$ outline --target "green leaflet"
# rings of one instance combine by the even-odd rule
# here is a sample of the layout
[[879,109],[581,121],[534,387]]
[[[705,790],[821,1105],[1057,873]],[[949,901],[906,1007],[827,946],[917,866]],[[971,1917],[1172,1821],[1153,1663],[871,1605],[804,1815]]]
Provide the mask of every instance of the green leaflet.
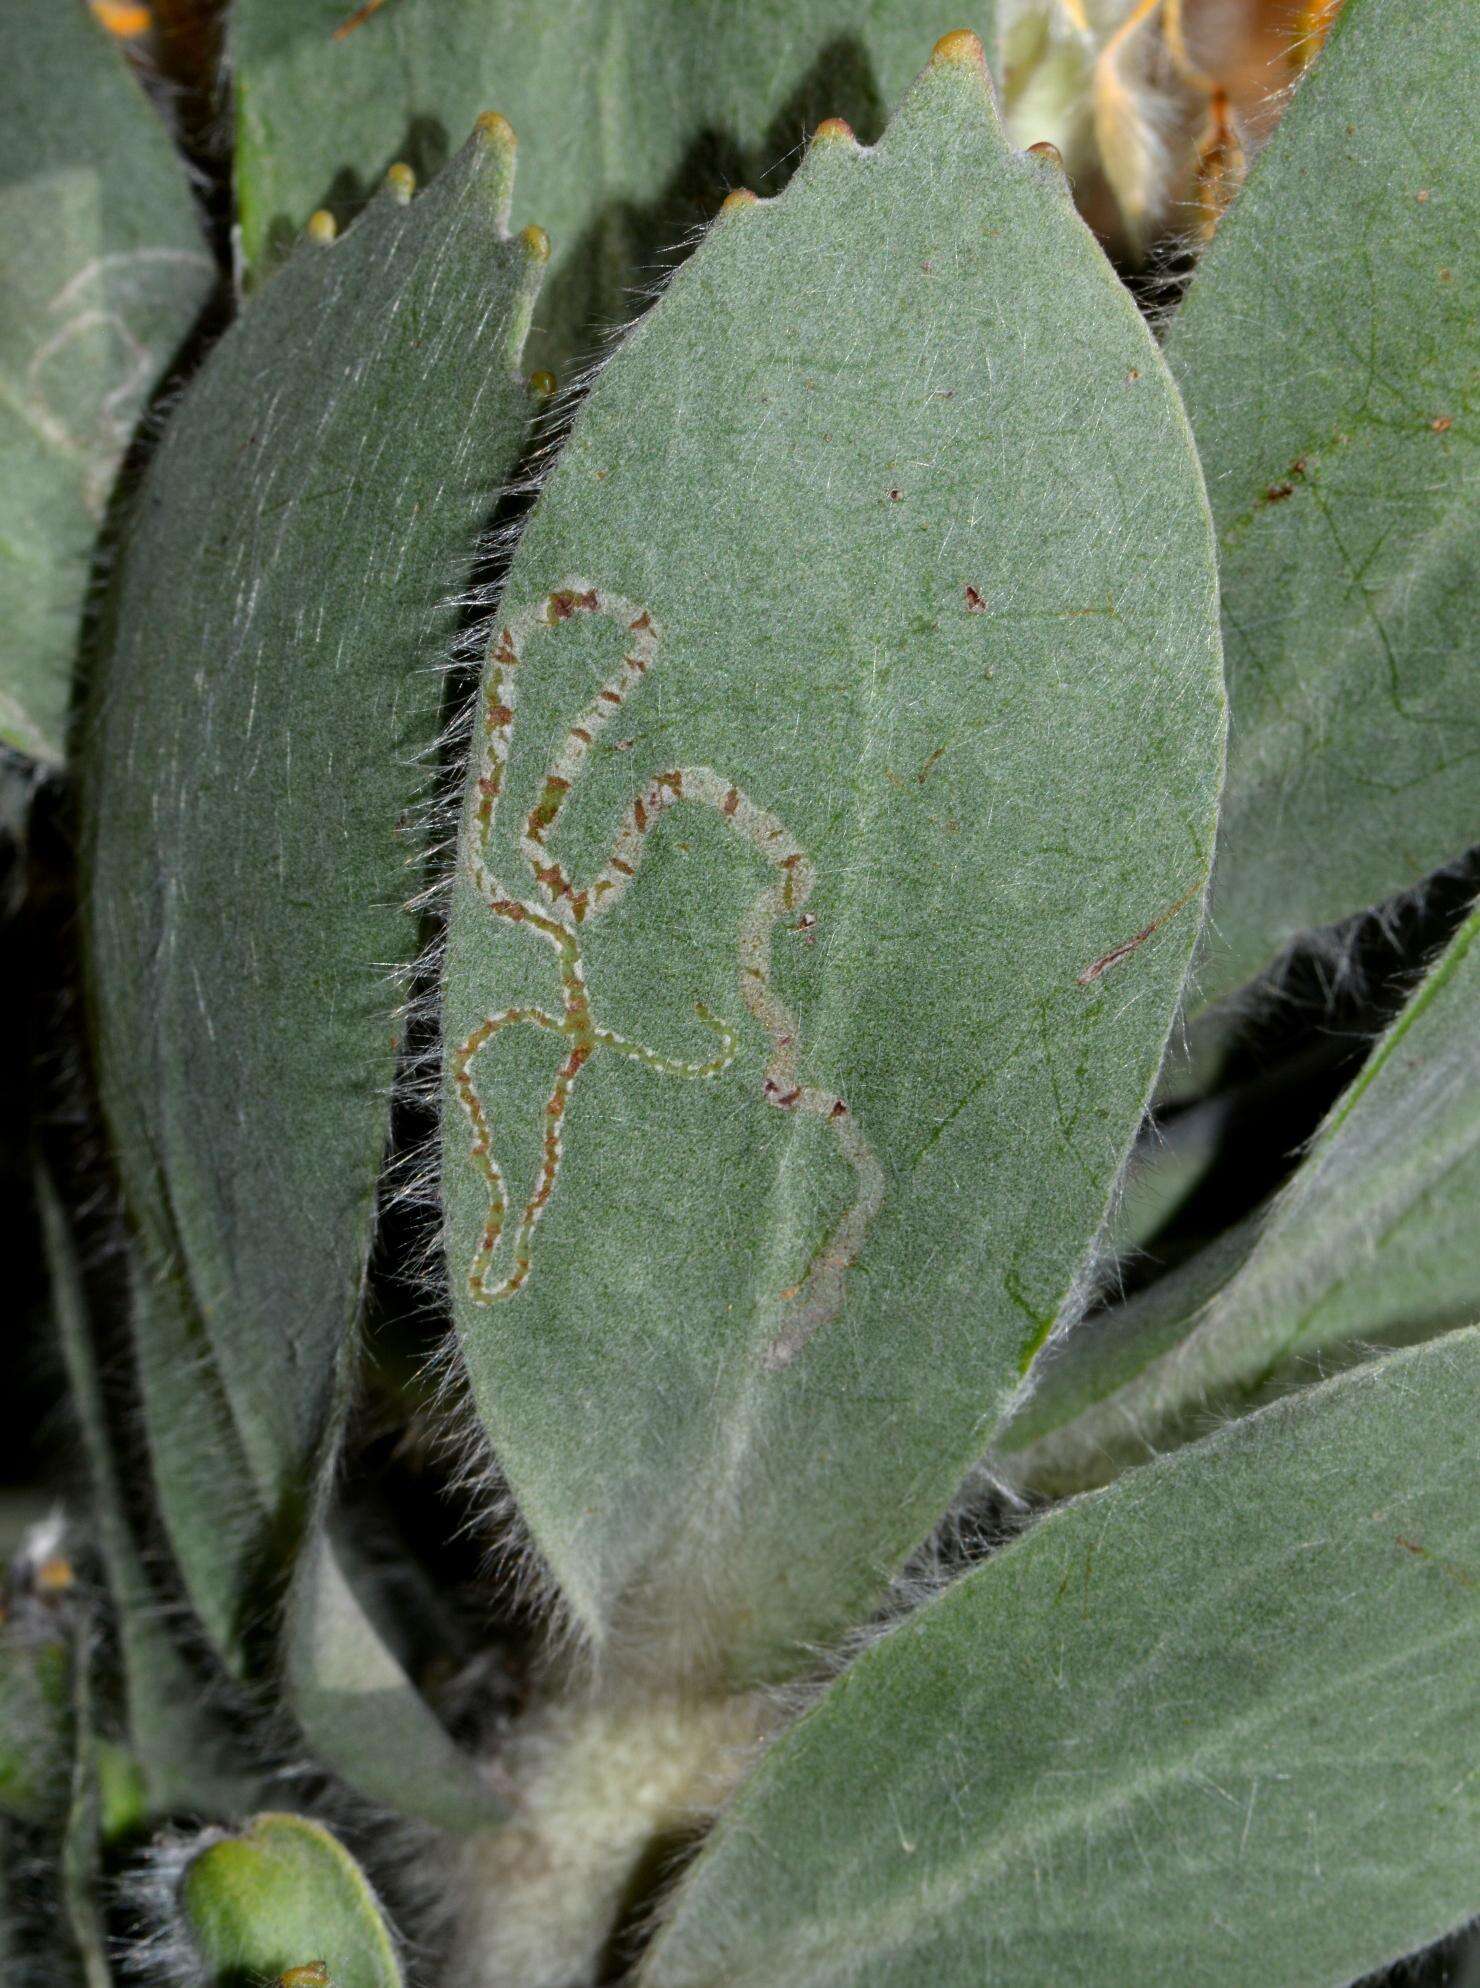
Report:
[[212,1720],[198,1676],[193,1675],[174,1644],[126,1515],[124,1486],[109,1432],[80,1273],[66,1217],[49,1174],[38,1169],[37,1183],[57,1327],[91,1483],[93,1515],[117,1624],[129,1742],[142,1767],[150,1808],[158,1815],[177,1808],[230,1816],[252,1799],[252,1782],[232,1759],[227,1735]]
[[634,290],[650,284],[663,258],[713,213],[731,186],[776,190],[775,171],[822,117],[845,116],[872,139],[935,36],[966,23],[991,39],[992,0],[954,7],[938,0],[730,0],[696,10],[693,0],[562,0],[559,6],[531,7],[519,0],[386,0],[379,12],[339,40],[333,34],[354,12],[353,0],[235,0],[231,35],[237,137],[236,194],[247,267],[267,265],[321,202],[349,213],[394,157],[430,171],[445,157],[448,139],[487,107],[502,111],[518,130],[529,209],[515,218],[540,222],[553,236],[554,258],[535,339],[539,360],[564,372],[575,355],[589,353],[598,331],[632,316]]
[[874,152],[825,130],[781,200],[734,205],[603,373],[528,524],[508,581],[479,709],[444,981],[444,1185],[454,1306],[478,1408],[536,1542],[589,1635],[674,1643],[673,1661],[749,1678],[868,1610],[885,1575],[934,1523],[1068,1289],[1147,1098],[1195,933],[1220,767],[1222,709],[1206,511],[1179,407],[1143,325],[1048,168],[1007,149],[975,43],[945,43]]
[[1480,9],[1414,0],[1351,0],[1209,249],[1169,337],[1166,355],[1187,401],[1218,529],[1232,724],[1212,912],[1199,990],[1210,999],[1244,982],[1302,929],[1339,919],[1405,888],[1476,840],[1480,718],[1473,634],[1479,492],[1471,440],[1480,316],[1472,253],[1473,189],[1480,174],[1472,80],[1480,63]]
[[1196,1981],[1200,1988],[1346,1983],[1456,1926],[1480,1906],[1475,1856],[1480,1799],[1473,1768],[1480,1739],[1480,1506],[1474,1498],[1480,1331],[1391,1356],[1231,1426],[1212,1439],[1058,1511],[868,1650],[760,1766],[676,1895],[674,1918],[640,1975],[644,1988],[935,1988],[1105,1988],[1111,1983]]
[[1290,1184],[1262,1216],[1238,1227],[1134,1301],[1068,1334],[1044,1362],[1038,1383],[995,1441],[1006,1474],[1038,1490],[1060,1492],[1100,1481],[1192,1428],[1209,1413],[1245,1405],[1267,1384],[1311,1379],[1331,1360],[1348,1360],[1371,1344],[1423,1337],[1480,1319],[1480,1242],[1474,1218],[1480,1195],[1480,915],[1473,911],[1324,1124]]
[[121,577],[117,637],[104,671],[89,764],[87,906],[102,1085],[129,1200],[151,1264],[167,1264],[202,1322],[252,1479],[279,1538],[301,1525],[307,1486],[351,1354],[400,1037],[395,976],[415,957],[422,832],[413,818],[440,712],[438,666],[449,654],[478,535],[522,440],[529,397],[516,368],[544,244],[506,235],[512,152],[497,125],[480,129],[433,186],[413,202],[400,174],[342,242],[309,241],[222,339],[176,413],[144,486]]
[[401,1974],[392,1937],[378,1903],[358,1864],[327,1829],[301,1815],[261,1814],[238,1836],[211,1839],[190,1861],[179,1884],[178,1907],[185,1930],[213,1988],[227,1988],[244,1979],[271,1980],[290,1970],[323,1967],[324,1988],[400,1988]]
[[63,759],[78,629],[94,550],[119,466],[145,404],[192,326],[215,283],[214,265],[203,244],[184,166],[157,116],[82,0],[46,0],[9,13],[0,79],[0,265],[6,273],[0,312],[0,741],[47,763]]

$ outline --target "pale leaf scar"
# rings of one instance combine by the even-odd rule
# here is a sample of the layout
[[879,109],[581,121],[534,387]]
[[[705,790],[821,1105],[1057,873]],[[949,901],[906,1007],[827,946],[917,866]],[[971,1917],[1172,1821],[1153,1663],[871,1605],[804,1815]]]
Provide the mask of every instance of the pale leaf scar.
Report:
[[[466,1278],[470,1296],[481,1306],[514,1299],[530,1280],[537,1227],[558,1186],[571,1097],[583,1067],[603,1050],[661,1075],[695,1082],[716,1078],[736,1061],[738,1034],[699,1003],[695,1013],[718,1040],[714,1054],[700,1061],[671,1057],[602,1026],[592,1010],[580,938],[586,924],[611,913],[633,886],[651,830],[668,810],[683,803],[708,808],[767,868],[766,882],[739,922],[736,969],[738,998],[767,1036],[768,1050],[758,1087],[761,1098],[776,1110],[816,1117],[828,1125],[855,1178],[854,1197],[811,1259],[801,1280],[778,1296],[778,1329],[761,1357],[767,1370],[786,1368],[815,1330],[839,1315],[848,1277],[885,1195],[884,1171],[843,1097],[802,1080],[798,1021],[776,991],[772,973],[772,932],[783,919],[807,937],[818,921],[804,909],[816,879],[812,862],[781,821],[729,779],[707,767],[680,767],[656,773],[628,806],[606,864],[589,883],[577,885],[548,846],[562,810],[602,733],[640,688],[656,662],[661,631],[646,609],[575,580],[500,623],[492,643],[479,712],[468,871],[480,899],[495,918],[536,932],[555,952],[562,993],[559,1015],[537,1006],[507,1007],[483,1018],[452,1052],[452,1079],[471,1132],[470,1158],[487,1192],[487,1212]],[[623,662],[566,733],[519,832],[519,849],[534,889],[528,897],[506,888],[491,869],[491,844],[514,730],[518,679],[531,635],[561,626],[579,614],[608,617],[625,630]],[[509,1197],[473,1066],[499,1033],[519,1026],[559,1036],[565,1052],[543,1111],[541,1160],[533,1191],[508,1236]]]

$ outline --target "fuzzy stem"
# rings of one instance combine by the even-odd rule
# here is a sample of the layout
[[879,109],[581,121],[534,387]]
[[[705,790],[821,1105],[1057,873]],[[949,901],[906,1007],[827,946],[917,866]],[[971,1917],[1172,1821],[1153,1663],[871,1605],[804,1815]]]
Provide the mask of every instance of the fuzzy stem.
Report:
[[447,1977],[449,1988],[588,1988],[605,1974],[614,1937],[664,1875],[686,1840],[705,1824],[751,1764],[772,1720],[771,1709],[757,1696],[657,1702],[635,1699],[551,1704],[534,1716],[499,1761],[512,1786],[516,1817],[502,1829],[469,1845],[458,1873],[456,1931]]

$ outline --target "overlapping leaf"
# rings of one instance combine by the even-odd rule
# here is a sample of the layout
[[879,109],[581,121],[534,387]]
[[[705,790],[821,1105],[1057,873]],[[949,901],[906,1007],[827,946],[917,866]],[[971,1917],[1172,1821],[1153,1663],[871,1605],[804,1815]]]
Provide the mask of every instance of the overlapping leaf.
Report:
[[1194,1981],[1212,1988],[1348,1982],[1453,1928],[1480,1908],[1480,1801],[1473,1769],[1480,1741],[1480,1506],[1474,1497],[1480,1332],[1470,1331],[1384,1359],[1225,1429],[1218,1437],[1063,1508],[868,1651],[760,1767],[677,1895],[675,1916],[639,1978],[646,1988],[891,1988],[1104,1988],[1108,1982]]
[[1193,424],[1217,524],[1231,708],[1230,756],[1202,992],[1214,997],[1254,975],[1291,937],[1384,899],[1465,850],[1479,836],[1480,680],[1475,667],[1474,614],[1480,511],[1472,432],[1480,341],[1473,253],[1474,191],[1480,170],[1472,81],[1480,62],[1480,13],[1472,6],[1436,8],[1426,0],[1348,0],[1332,34],[1210,246],[1166,346]]
[[398,1049],[396,972],[416,954],[419,832],[413,819],[439,717],[440,679],[479,534],[523,436],[528,394],[515,370],[542,246],[506,235],[512,152],[497,123],[481,129],[436,184],[408,206],[401,176],[341,243],[308,242],[223,339],[176,415],[147,481],[123,570],[116,644],[108,660],[91,751],[88,908],[104,1096],[149,1270],[165,1270],[200,1320],[264,1514],[292,1536],[356,1322]]
[[410,1681],[346,1573],[329,1532],[319,1528],[300,1559],[291,1600],[287,1641],[287,1674],[295,1715],[317,1756],[357,1790],[398,1813],[413,1814],[454,1832],[486,1828],[503,1817],[506,1807],[476,1763],[457,1746]]
[[6,274],[0,309],[0,741],[48,763],[63,758],[79,626],[94,551],[121,460],[146,404],[214,287],[214,265],[203,244],[184,166],[157,116],[82,0],[49,0],[11,13],[0,72],[0,263]]
[[1206,512],[1180,411],[1143,324],[1073,212],[1060,175],[1006,147],[970,36],[949,39],[872,153],[829,127],[781,200],[735,205],[602,376],[527,527],[507,585],[482,696],[445,973],[445,1197],[457,1322],[479,1409],[539,1547],[589,1634],[670,1641],[673,1661],[752,1674],[853,1618],[936,1518],[1074,1277],[1144,1104],[1194,937],[1220,765],[1222,712]]
[[1326,1121],[1290,1185],[1267,1211],[1237,1228],[1134,1301],[1071,1332],[1044,1362],[1041,1379],[997,1439],[997,1451],[1009,1475],[1040,1490],[1061,1491],[1096,1482],[1192,1428],[1210,1412],[1246,1404],[1265,1385],[1314,1378],[1325,1362],[1350,1359],[1375,1343],[1421,1337],[1480,1320],[1480,1243],[1474,1219],[1480,1188],[1480,914],[1473,911]]
[[[220,1815],[239,1813],[256,1791],[227,1733],[215,1724],[200,1682],[175,1645],[127,1516],[124,1486],[108,1425],[102,1386],[91,1338],[83,1284],[67,1222],[49,1175],[40,1173],[37,1181],[51,1281],[53,1309],[75,1414],[86,1454],[98,1537],[114,1614],[124,1682],[124,1710],[129,1744],[142,1769],[148,1801],[156,1815],[183,1808]],[[85,1790],[79,1826],[87,1827]]]
[[322,202],[348,213],[394,157],[434,167],[454,134],[487,105],[503,111],[520,134],[528,218],[548,228],[556,251],[532,350],[563,374],[573,353],[590,353],[598,329],[630,319],[635,289],[650,285],[661,259],[713,213],[732,184],[755,184],[766,190],[819,118],[845,116],[872,139],[935,36],[964,24],[991,38],[992,0],[954,7],[940,0],[816,0],[804,7],[767,0],[731,0],[696,17],[691,0],[569,0],[539,9],[508,0],[392,0],[344,33],[357,10],[345,0],[235,0],[231,35],[237,123],[236,193],[248,268],[261,268]]

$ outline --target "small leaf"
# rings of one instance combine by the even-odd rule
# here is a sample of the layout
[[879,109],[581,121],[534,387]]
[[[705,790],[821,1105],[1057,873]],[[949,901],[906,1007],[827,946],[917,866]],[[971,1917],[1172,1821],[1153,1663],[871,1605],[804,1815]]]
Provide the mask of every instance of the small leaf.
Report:
[[228,1988],[241,1979],[271,1980],[290,1975],[298,1988],[324,1977],[303,1972],[322,1967],[332,1988],[401,1988],[402,1977],[392,1937],[377,1899],[358,1865],[327,1828],[296,1814],[263,1814],[238,1836],[213,1838],[189,1863],[179,1886],[179,1907],[186,1932],[215,1988]]
[[31,1608],[19,1610],[7,1603],[0,1621],[0,1812],[22,1821],[39,1823],[64,1809],[69,1745],[70,1645],[64,1631]]
[[250,1637],[271,1597],[263,1588],[273,1571],[265,1500],[270,1490],[254,1483],[205,1332],[179,1275],[151,1269],[139,1247],[130,1262],[130,1299],[143,1424],[157,1506],[187,1594],[205,1634],[226,1668],[239,1679],[248,1671]]
[[[248,1675],[285,1555],[273,1550],[266,1505],[270,1487],[253,1482],[228,1405],[202,1342],[203,1334],[175,1280],[138,1273],[134,1285],[144,1416],[157,1495],[188,1593],[222,1659],[237,1677]],[[349,1785],[383,1806],[456,1830],[486,1825],[502,1812],[491,1792],[402,1671],[340,1565],[319,1515],[311,1520],[298,1557],[283,1636],[289,1706],[315,1755]]]
[[85,1618],[78,1625],[73,1656],[71,1721],[74,1753],[70,1795],[60,1855],[60,1876],[67,1921],[80,1964],[84,1988],[111,1988],[112,1974],[107,1955],[107,1934],[101,1897],[102,1855],[102,1802],[99,1765],[100,1743],[94,1724],[91,1629]]
[[1192,420],[1217,525],[1232,722],[1209,940],[1198,983],[1205,1000],[1247,981],[1301,930],[1339,920],[1405,888],[1473,843],[1480,704],[1471,638],[1480,496],[1472,437],[1479,315],[1472,249],[1474,187],[1480,174],[1472,80],[1480,61],[1480,9],[1414,0],[1350,0],[1209,248],[1168,339],[1167,354]]
[[190,1672],[172,1638],[127,1517],[124,1486],[110,1434],[83,1283],[68,1222],[50,1175],[40,1168],[36,1176],[56,1324],[91,1483],[95,1523],[118,1629],[129,1740],[141,1766],[153,1814],[184,1808],[215,1815],[234,1815],[253,1800],[253,1780],[232,1758],[233,1744],[209,1714],[199,1679]]
[[1072,1331],[1045,1358],[1033,1389],[995,1441],[1005,1473],[1024,1486],[1056,1494],[1100,1481],[1194,1430],[1210,1414],[1244,1408],[1266,1388],[1314,1378],[1332,1362],[1358,1358],[1375,1344],[1424,1337],[1480,1319],[1480,1237],[1474,1220],[1480,1189],[1480,913],[1473,911],[1327,1119],[1290,1184],[1272,1204],[1129,1303]]
[[1480,1797],[1473,1768],[1480,1742],[1480,1503],[1475,1499],[1480,1332],[1469,1331],[1385,1358],[1224,1429],[1218,1436],[1060,1509],[868,1650],[763,1762],[678,1890],[672,1919],[639,1978],[653,1988],[1105,1988],[1108,1983],[1197,1982],[1200,1988],[1347,1983],[1454,1928],[1476,1911]]
[[1208,522],[1181,412],[1143,322],[1074,213],[1061,175],[1007,148],[974,39],[950,36],[874,151],[826,125],[780,200],[735,203],[599,378],[522,537],[485,673],[444,973],[444,1190],[455,1315],[478,1409],[539,1548],[591,1637],[744,1682],[858,1618],[946,1505],[1075,1277],[1148,1097],[1195,933],[1220,769],[1222,710]]
[[287,1545],[304,1521],[314,1464],[348,1379],[402,1030],[395,977],[416,957],[420,932],[413,908],[426,837],[416,818],[459,613],[455,597],[475,561],[478,536],[523,439],[529,396],[515,369],[540,267],[539,245],[507,237],[511,150],[497,127],[481,127],[437,182],[414,201],[402,173],[342,242],[319,230],[222,339],[178,410],[151,467],[121,576],[117,640],[105,666],[88,784],[88,911],[103,1093],[147,1263],[166,1267],[199,1320],[271,1533]]
[[48,0],[9,13],[0,85],[0,263],[6,274],[0,318],[0,742],[48,763],[63,759],[78,635],[91,564],[120,463],[147,402],[215,286],[215,267],[204,246],[185,168],[156,113],[82,0]]
[[316,1754],[358,1791],[395,1812],[414,1815],[455,1833],[489,1827],[503,1817],[504,1805],[471,1759],[455,1744],[402,1670],[350,1583],[325,1529],[317,1527],[298,1563],[286,1638],[288,1682],[295,1714]]
[[708,9],[698,32],[691,0],[571,0],[535,9],[520,0],[390,0],[352,29],[354,0],[237,0],[232,10],[231,61],[236,103],[235,185],[243,252],[249,272],[268,268],[314,209],[327,204],[344,220],[411,136],[413,164],[430,171],[440,165],[447,138],[488,106],[505,113],[520,136],[523,188],[514,222],[538,221],[552,236],[555,256],[537,327],[539,362],[565,375],[575,357],[590,353],[601,329],[630,320],[635,294],[735,185],[778,186],[777,174],[820,118],[844,116],[872,139],[933,37],[966,23],[991,41],[993,0],[808,0],[806,7],[742,0]]

